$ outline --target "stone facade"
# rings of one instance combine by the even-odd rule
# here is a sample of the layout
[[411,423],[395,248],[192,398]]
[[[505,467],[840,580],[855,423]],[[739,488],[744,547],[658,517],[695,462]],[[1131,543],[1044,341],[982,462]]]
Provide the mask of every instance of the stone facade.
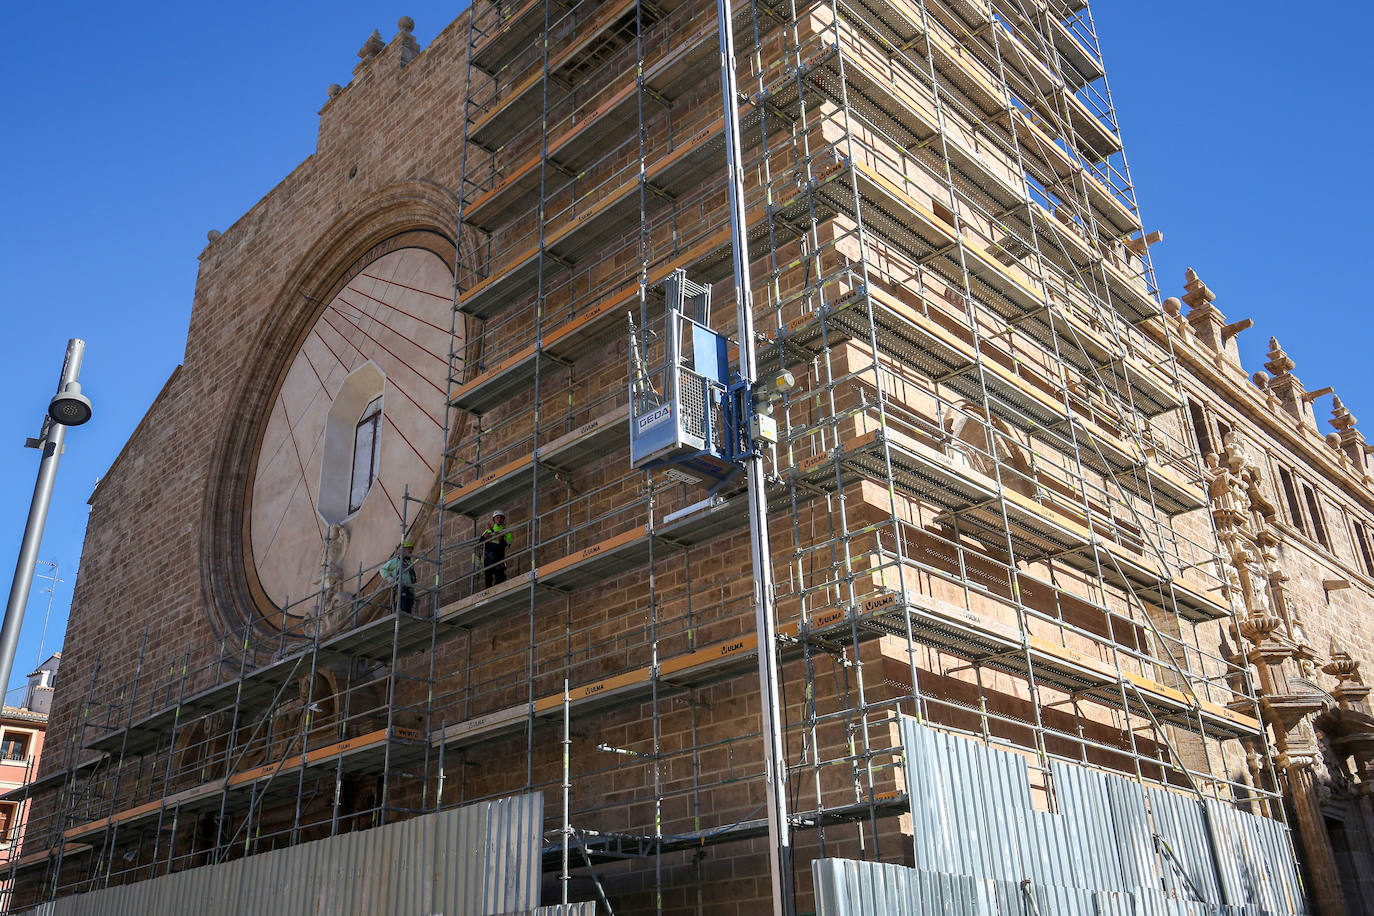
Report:
[[[1265,369],[1248,376],[1240,362],[1235,336],[1253,326],[1249,319],[1229,322],[1215,303],[1216,294],[1189,269],[1182,298],[1166,300],[1165,309],[1178,346],[1191,423],[1208,468],[1213,517],[1228,557],[1243,612],[1224,649],[1247,666],[1272,738],[1273,771],[1262,767],[1263,749],[1251,746],[1248,764],[1256,780],[1283,790],[1314,898],[1322,913],[1357,913],[1374,911],[1374,798],[1371,794],[1374,727],[1360,670],[1374,651],[1374,547],[1370,539],[1374,507],[1369,451],[1353,415],[1330,388],[1308,390],[1294,372],[1297,363],[1271,336]],[[1314,405],[1330,395],[1332,433],[1322,434]]]
[[[609,894],[618,912],[756,913],[769,904],[752,573],[740,505],[627,464],[627,310],[642,327],[663,280],[677,267],[716,287],[717,330],[731,329],[728,205],[721,181],[715,3],[573,4],[544,33],[541,4],[477,4],[421,50],[404,18],[390,43],[374,32],[347,87],[329,87],[315,153],[203,251],[185,358],[95,493],[50,736],[33,804],[38,831],[19,863],[20,901],[165,873],[476,799],[535,789],[559,813],[567,762],[572,825],[596,872],[574,859],[573,895]],[[1180,788],[1197,776],[1216,794],[1259,809],[1285,793],[1324,915],[1369,889],[1357,878],[1368,841],[1368,733],[1357,664],[1368,658],[1372,544],[1364,441],[1340,411],[1333,445],[1317,434],[1308,397],[1279,348],[1259,388],[1240,372],[1229,326],[1199,281],[1156,316],[1145,235],[1132,209],[1064,151],[1119,156],[1111,133],[1049,139],[1057,116],[1095,132],[1071,92],[1023,114],[988,56],[1007,43],[1027,67],[1035,28],[1061,35],[1050,5],[1014,29],[947,30],[981,4],[931,3],[930,79],[864,15],[819,4],[783,30],[769,23],[739,69],[755,100],[744,166],[754,270],[763,359],[795,374],[778,414],[786,438],[769,458],[782,691],[793,769],[798,909],[811,906],[807,862],[818,855],[910,859],[895,715],[913,715],[1025,751],[1122,771]],[[305,345],[350,279],[420,239],[455,265],[457,316],[445,387],[447,440],[412,450],[436,480],[414,471],[404,533],[364,532],[365,514],[317,525],[308,500],[318,461],[253,503],[264,442],[292,431],[294,418],[270,420],[282,397],[337,396],[325,351],[349,372],[395,347],[358,326],[353,355]],[[791,85],[813,70],[822,86],[841,48],[854,85],[892,94],[893,121],[875,129],[826,93]],[[399,539],[413,540],[421,614],[395,613],[406,590],[375,567]],[[479,537],[496,507],[511,521],[504,582],[488,579]],[[259,535],[268,508],[300,506],[282,564]],[[293,581],[319,585],[316,607],[273,616]],[[939,130],[960,177],[931,162]],[[1170,339],[1193,414],[1168,377]],[[1036,803],[1051,807],[1054,787],[1036,777]],[[1054,236],[1042,256],[1016,237]],[[1259,738],[1261,712],[1272,729],[1275,757]],[[269,588],[254,568],[290,569]]]

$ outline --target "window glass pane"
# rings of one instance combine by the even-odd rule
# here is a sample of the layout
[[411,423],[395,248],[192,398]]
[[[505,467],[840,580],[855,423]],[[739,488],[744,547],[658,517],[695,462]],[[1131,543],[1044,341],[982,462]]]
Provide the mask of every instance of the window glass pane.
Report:
[[1365,570],[1368,575],[1374,576],[1374,558],[1371,554],[1369,541],[1365,527],[1357,520],[1354,524],[1355,540],[1363,561]]
[[6,735],[4,739],[0,744],[0,758],[11,761],[24,759],[27,754],[27,735]]
[[375,478],[381,416],[381,400],[379,396],[367,405],[356,429],[353,456],[349,512],[358,511]]
[[1189,400],[1188,405],[1191,418],[1200,453],[1204,457],[1214,450],[1210,436],[1204,409],[1196,402]]
[[1330,548],[1325,528],[1324,519],[1319,503],[1311,487],[1304,484],[1303,489],[1309,510],[1314,533],[1317,540],[1322,546]]
[[1290,519],[1295,528],[1306,533],[1306,528],[1293,481],[1291,475],[1286,469],[1280,468],[1279,472],[1290,515]]

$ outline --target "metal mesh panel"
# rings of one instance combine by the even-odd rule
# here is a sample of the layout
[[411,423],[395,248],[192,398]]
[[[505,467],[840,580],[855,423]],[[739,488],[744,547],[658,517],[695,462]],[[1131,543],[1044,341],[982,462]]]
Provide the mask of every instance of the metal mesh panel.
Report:
[[706,381],[701,375],[686,369],[682,369],[679,376],[680,418],[681,428],[685,434],[705,439],[707,434]]

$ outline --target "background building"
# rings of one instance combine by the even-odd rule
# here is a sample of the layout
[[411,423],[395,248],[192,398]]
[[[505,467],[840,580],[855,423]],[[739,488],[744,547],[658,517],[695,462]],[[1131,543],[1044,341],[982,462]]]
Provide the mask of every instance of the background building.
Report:
[[[28,813],[27,787],[36,777],[42,753],[51,700],[61,659],[61,652],[51,656],[28,675],[28,685],[12,692],[0,713],[0,863],[7,865],[16,858],[25,834],[25,820]],[[7,876],[0,888],[0,909],[9,910],[11,883]]]
[[[1371,653],[1371,610],[1374,606],[1374,544],[1370,539],[1373,504],[1368,448],[1353,416],[1330,388],[1308,390],[1294,373],[1297,364],[1272,337],[1265,369],[1247,377],[1237,354],[1235,336],[1252,326],[1249,320],[1229,322],[1214,303],[1217,296],[1190,269],[1182,298],[1165,300],[1165,311],[1178,339],[1190,420],[1207,463],[1214,517],[1246,609],[1231,640],[1233,662],[1248,664],[1272,738],[1277,771],[1269,776],[1257,770],[1259,751],[1250,761],[1258,779],[1285,791],[1315,899],[1325,912],[1344,896],[1349,913],[1374,911],[1374,810],[1369,796],[1374,730],[1360,669]],[[1322,435],[1313,404],[1331,395],[1330,433]]]
[[[53,710],[54,751],[33,788],[34,824],[15,869],[21,903],[179,871],[488,798],[543,792],[548,819],[545,899],[598,900],[620,912],[760,912],[772,896],[748,520],[737,477],[708,490],[704,466],[637,471],[626,454],[629,419],[661,406],[715,428],[700,351],[685,368],[665,355],[677,329],[664,289],[677,270],[714,293],[701,322],[725,334],[735,328],[716,3],[555,3],[477,3],[421,51],[405,18],[392,41],[369,37],[348,87],[329,87],[316,152],[203,252],[185,359],[96,491],[67,638],[67,674]],[[1355,811],[1368,750],[1356,660],[1303,652],[1289,603],[1308,579],[1281,580],[1272,517],[1242,451],[1189,402],[1279,417],[1242,377],[1220,398],[1208,372],[1226,373],[1193,286],[1187,320],[1159,304],[1135,198],[1086,4],[901,2],[737,5],[734,18],[756,346],[763,371],[794,374],[773,410],[779,441],[766,451],[791,858],[781,883],[803,912],[816,906],[810,862],[847,856],[967,878],[968,863],[927,863],[926,807],[914,819],[902,751],[913,720],[1017,755],[1027,823],[1065,814],[1119,773],[1141,788],[1154,826],[1134,878],[1047,872],[1027,892],[1134,893],[1302,913],[1282,823],[1288,797],[1322,913],[1340,913],[1368,841],[1355,813],[1334,827],[1300,745],[1297,713],[1325,716],[1330,772]],[[1273,441],[1305,469],[1335,463],[1364,488],[1364,454],[1347,435],[1339,453],[1296,429]],[[498,507],[510,526],[504,580],[483,570],[482,535]],[[413,539],[417,606],[379,568]],[[1229,825],[1234,848],[1164,824],[1183,812]],[[1264,385],[1277,404],[1306,403],[1278,370]],[[1293,677],[1312,683],[1295,706]]]

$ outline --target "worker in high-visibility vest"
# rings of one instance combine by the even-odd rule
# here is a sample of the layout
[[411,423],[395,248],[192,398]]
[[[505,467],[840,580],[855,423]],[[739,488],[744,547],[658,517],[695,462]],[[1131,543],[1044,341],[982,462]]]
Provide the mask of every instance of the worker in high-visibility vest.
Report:
[[492,512],[490,525],[481,533],[479,540],[483,548],[484,588],[489,588],[505,581],[507,577],[505,561],[507,549],[512,544],[512,536],[506,528],[506,517],[503,510],[498,509]]
[[415,589],[416,577],[414,569],[414,559],[411,552],[415,542],[409,539],[402,542],[396,554],[382,565],[380,572],[384,579],[392,583],[394,590],[394,599],[396,608],[403,613],[412,613],[415,605]]

